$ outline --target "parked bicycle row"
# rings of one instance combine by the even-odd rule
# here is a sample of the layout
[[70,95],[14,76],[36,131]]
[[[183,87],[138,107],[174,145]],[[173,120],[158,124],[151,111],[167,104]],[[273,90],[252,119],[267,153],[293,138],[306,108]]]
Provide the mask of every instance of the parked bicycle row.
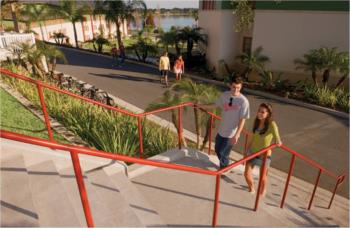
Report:
[[115,106],[116,103],[112,97],[107,92],[95,87],[94,85],[91,85],[72,76],[59,72],[55,73],[51,76],[52,81],[56,84],[62,89],[64,89],[75,93],[85,97],[111,106]]

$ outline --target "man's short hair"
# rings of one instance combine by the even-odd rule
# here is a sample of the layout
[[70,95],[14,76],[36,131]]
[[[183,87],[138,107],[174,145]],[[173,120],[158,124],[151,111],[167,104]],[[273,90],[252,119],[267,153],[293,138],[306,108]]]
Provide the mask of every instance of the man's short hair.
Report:
[[242,84],[243,82],[243,81],[242,77],[238,76],[235,76],[231,78],[230,83],[231,85],[233,83],[238,84]]

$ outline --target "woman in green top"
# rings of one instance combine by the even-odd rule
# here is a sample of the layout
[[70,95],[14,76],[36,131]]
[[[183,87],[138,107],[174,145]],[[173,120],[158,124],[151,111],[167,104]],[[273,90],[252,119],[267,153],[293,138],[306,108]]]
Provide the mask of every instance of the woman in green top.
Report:
[[[247,155],[257,152],[271,145],[272,139],[274,139],[277,145],[281,147],[282,143],[279,134],[277,124],[272,119],[272,106],[266,103],[262,103],[259,107],[254,123],[253,130],[253,134],[252,138],[249,143],[247,148]],[[263,160],[263,155],[261,155],[247,162],[245,169],[245,178],[249,188],[249,192],[253,194],[255,193],[254,182],[252,175],[252,171],[255,165],[261,166]],[[264,196],[266,193],[267,171],[262,178],[262,189],[260,194]],[[267,167],[271,166],[270,165],[271,159],[271,150],[267,152],[268,158],[266,162]]]

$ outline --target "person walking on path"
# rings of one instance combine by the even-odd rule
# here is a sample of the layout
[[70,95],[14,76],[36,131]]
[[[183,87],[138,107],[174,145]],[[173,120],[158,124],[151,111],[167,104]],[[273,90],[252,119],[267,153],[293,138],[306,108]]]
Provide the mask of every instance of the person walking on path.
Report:
[[113,62],[112,66],[116,66],[114,64],[115,62],[117,67],[119,65],[118,56],[118,50],[116,46],[115,44],[111,50],[111,53],[113,61]]
[[176,80],[181,80],[181,77],[184,72],[184,62],[181,55],[180,55],[176,61],[175,60],[174,68],[174,72],[176,75]]
[[[277,146],[281,146],[282,144],[279,134],[278,128],[276,122],[272,120],[272,106],[266,103],[262,103],[259,107],[254,123],[253,128],[253,135],[247,146],[247,151],[245,152],[245,156],[250,155],[263,149],[270,145],[273,138],[276,142]],[[254,182],[252,174],[252,171],[255,165],[261,166],[263,161],[263,154],[251,160],[246,163],[244,175],[249,188],[249,192],[253,194],[255,193]],[[260,170],[260,174],[262,179],[262,185],[260,195],[265,196],[266,192],[267,174],[267,170],[263,174],[263,170]],[[269,167],[271,162],[271,155],[272,151],[270,149],[267,153],[266,167]]]
[[126,57],[125,48],[122,42],[121,45],[119,49],[119,55],[121,59],[120,64],[123,64],[125,60]]
[[239,77],[233,77],[229,85],[230,90],[223,93],[215,103],[216,104],[202,105],[199,107],[212,109],[215,108],[222,108],[221,120],[218,131],[215,141],[215,151],[217,155],[220,162],[220,169],[222,169],[229,165],[229,156],[232,148],[238,141],[245,124],[246,119],[249,119],[250,112],[249,107],[249,102],[247,98],[240,92],[242,88],[242,79]]
[[168,72],[170,69],[170,61],[168,57],[168,53],[166,52],[164,52],[163,56],[160,57],[159,64],[159,69],[161,77],[160,78],[160,83],[162,83],[162,79],[164,79],[166,87],[168,87]]

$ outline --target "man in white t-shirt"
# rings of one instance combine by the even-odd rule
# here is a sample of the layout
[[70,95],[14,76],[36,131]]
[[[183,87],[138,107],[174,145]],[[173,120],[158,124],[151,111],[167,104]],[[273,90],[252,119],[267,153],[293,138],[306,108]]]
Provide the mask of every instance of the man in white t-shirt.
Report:
[[220,124],[216,138],[215,145],[215,151],[220,161],[220,169],[224,168],[229,165],[229,156],[233,145],[237,144],[244,126],[246,119],[249,119],[250,112],[249,107],[249,102],[247,98],[243,95],[240,92],[242,88],[242,80],[240,77],[236,77],[231,80],[229,85],[230,91],[224,92],[214,104],[210,105],[200,105],[200,107],[207,108],[222,108],[221,120]]

